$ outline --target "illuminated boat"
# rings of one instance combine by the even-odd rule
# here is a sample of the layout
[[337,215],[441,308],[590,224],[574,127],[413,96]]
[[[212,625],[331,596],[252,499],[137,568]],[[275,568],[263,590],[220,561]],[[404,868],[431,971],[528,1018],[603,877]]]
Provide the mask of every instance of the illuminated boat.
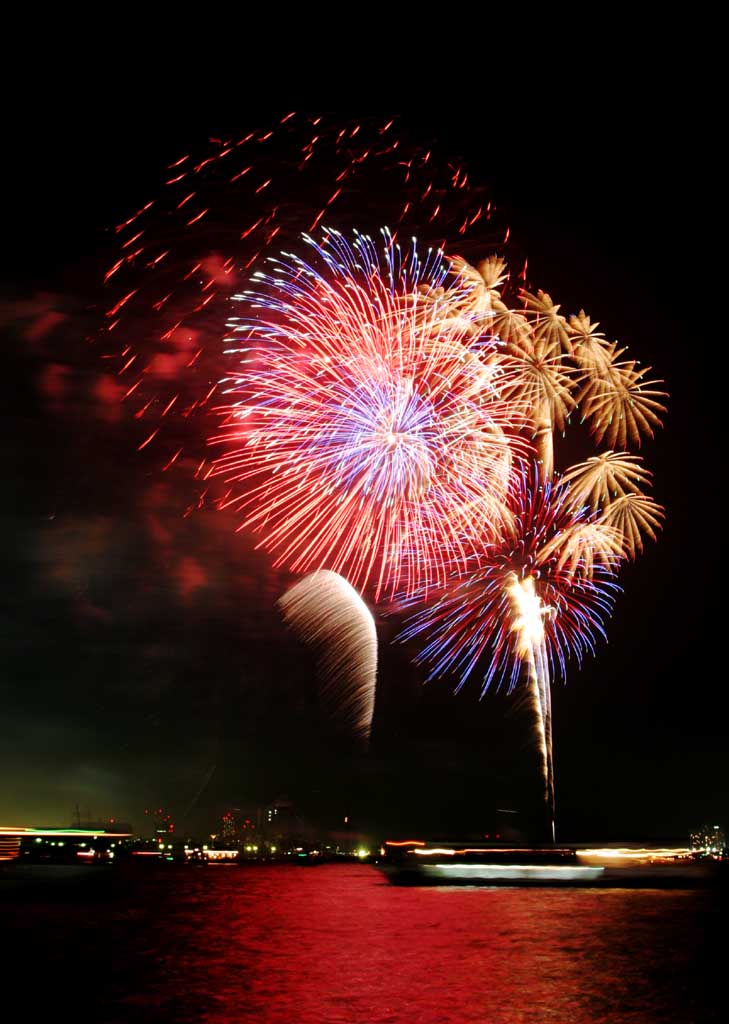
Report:
[[727,862],[695,857],[690,849],[679,847],[605,846],[601,847],[554,846],[536,847],[481,846],[451,843],[428,843],[420,840],[389,841],[381,847],[377,865],[391,882],[402,885],[541,886],[602,887],[666,887],[681,888],[715,884],[727,878]]

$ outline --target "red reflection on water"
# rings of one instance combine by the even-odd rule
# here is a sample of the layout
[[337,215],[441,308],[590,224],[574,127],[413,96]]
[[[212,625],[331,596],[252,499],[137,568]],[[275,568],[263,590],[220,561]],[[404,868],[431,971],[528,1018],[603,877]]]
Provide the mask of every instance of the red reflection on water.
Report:
[[28,997],[23,966],[34,971],[33,1011],[56,1011],[69,977],[83,978],[83,1006],[88,1019],[108,1024],[174,1022],[293,1024],[576,1024],[683,1024],[719,1021],[725,925],[717,892],[577,889],[395,888],[367,865],[304,867],[165,867],[146,860],[106,875],[110,889],[92,881],[103,876],[89,868],[86,883],[57,890],[30,891],[24,901],[3,906],[3,923],[15,940],[6,957],[4,1005],[12,1005],[14,983],[22,1005]]

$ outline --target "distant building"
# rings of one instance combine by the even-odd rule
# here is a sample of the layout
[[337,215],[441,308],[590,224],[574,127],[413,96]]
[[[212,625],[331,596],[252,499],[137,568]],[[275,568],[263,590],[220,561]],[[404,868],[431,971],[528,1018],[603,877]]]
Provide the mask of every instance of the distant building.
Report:
[[228,840],[234,843],[239,837],[239,824],[235,812],[238,809],[231,809],[223,814],[221,821],[220,838],[224,841]]
[[691,834],[691,846],[695,851],[713,855],[720,855],[726,849],[727,845],[726,835],[724,829],[718,824],[712,825],[703,825]]
[[153,835],[158,836],[165,836],[172,835],[175,831],[175,825],[170,814],[162,807],[155,809],[145,809],[145,817],[152,826]]
[[278,798],[263,809],[263,818],[262,825],[265,830],[274,834],[287,834],[297,830],[299,823],[295,813],[293,804],[285,798]]

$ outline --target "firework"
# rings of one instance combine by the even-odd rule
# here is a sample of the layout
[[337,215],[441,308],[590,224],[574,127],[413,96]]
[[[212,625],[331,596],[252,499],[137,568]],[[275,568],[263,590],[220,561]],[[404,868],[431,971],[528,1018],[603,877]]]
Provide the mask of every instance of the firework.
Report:
[[424,645],[416,659],[430,666],[430,678],[447,674],[457,679],[459,689],[479,667],[482,692],[494,685],[506,685],[510,691],[518,682],[523,662],[540,646],[544,646],[551,678],[564,677],[570,657],[580,663],[587,653],[593,653],[598,640],[605,638],[604,624],[612,609],[616,589],[615,578],[620,549],[617,536],[603,529],[605,548],[597,558],[586,528],[596,529],[597,523],[570,503],[568,488],[561,483],[536,483],[534,476],[522,475],[514,510],[513,527],[505,531],[499,542],[492,545],[478,567],[464,578],[457,578],[436,599],[410,617],[400,638],[420,640]]
[[403,596],[402,606],[421,605],[401,632],[401,638],[422,642],[419,660],[430,665],[431,676],[452,675],[459,689],[472,673],[480,675],[482,690],[505,680],[510,690],[525,675],[535,710],[551,836],[554,840],[554,778],[552,744],[551,681],[564,673],[570,656],[579,662],[604,634],[617,586],[614,580],[621,561],[643,549],[643,533],[654,539],[664,514],[660,506],[642,491],[651,478],[638,457],[627,452],[606,451],[554,478],[554,433],[565,430],[576,409],[598,443],[640,444],[640,434],[651,434],[665,408],[659,400],[665,396],[634,360],[620,359],[626,350],[607,340],[583,311],[567,320],[547,292],[518,290],[515,304],[501,296],[509,284],[504,261],[493,257],[475,269],[459,261],[462,293],[444,294],[440,300],[445,316],[476,310],[521,372],[515,374],[508,397],[527,406],[526,429],[534,443],[537,459],[529,474],[523,474],[514,513],[496,543],[491,536],[467,576],[460,572],[430,605],[425,594]]
[[375,598],[398,591],[426,593],[445,582],[454,565],[465,568],[470,553],[504,529],[514,459],[528,448],[517,436],[526,411],[512,395],[518,370],[492,337],[474,336],[474,317],[445,317],[437,296],[449,269],[439,253],[428,252],[422,259],[414,245],[405,255],[385,231],[381,252],[369,237],[356,235],[352,246],[337,232],[327,232],[321,245],[308,238],[310,263],[293,253],[269,261],[270,273],[257,272],[254,289],[242,296],[245,315],[234,320],[228,357],[240,360],[240,369],[220,385],[229,398],[223,428],[213,440],[227,450],[215,463],[233,491],[225,503],[245,511],[243,527],[262,533],[261,545],[276,554],[276,562],[298,573],[326,567],[344,576],[358,589],[372,588]]
[[[511,689],[525,675],[534,702],[553,834],[554,808],[551,726],[551,681],[594,648],[612,606],[619,563],[642,550],[644,535],[654,538],[664,516],[660,505],[642,492],[651,477],[636,455],[611,449],[555,476],[554,436],[580,420],[598,444],[627,449],[659,426],[665,392],[582,312],[567,318],[547,292],[524,288],[526,271],[510,277],[504,260],[495,254],[474,266],[449,253],[490,217],[490,206],[458,165],[437,166],[430,152],[404,145],[392,121],[335,125],[291,113],[271,129],[219,141],[200,159],[187,155],[172,163],[164,194],[118,225],[119,251],[107,270],[107,334],[124,396],[143,428],[138,449],[153,451],[165,470],[194,453],[197,478],[218,481],[217,506],[240,511],[243,523],[277,564],[297,574],[325,569],[285,597],[284,613],[301,637],[318,635],[320,612],[339,596],[347,607],[346,581],[375,600],[395,596],[413,614],[402,635],[422,643],[421,657],[435,675],[480,676],[483,690],[502,681]],[[213,441],[222,451],[210,469],[198,446],[212,432],[198,419],[215,408],[221,416]],[[375,229],[363,210],[376,208],[379,222],[392,224],[381,245],[353,228]],[[254,274],[231,318],[229,296]],[[221,326],[227,322],[226,369],[221,382]],[[415,232],[421,239],[420,252],[403,241]],[[324,675],[343,679],[331,664]],[[301,255],[302,228],[309,255]]]
[[586,653],[594,653],[596,642],[605,638],[604,624],[611,612],[616,591],[615,573],[622,551],[619,533],[574,507],[564,483],[540,483],[537,470],[523,476],[511,528],[488,552],[480,567],[465,579],[456,580],[439,598],[413,615],[399,637],[404,640],[417,639],[423,644],[418,660],[431,666],[430,678],[446,674],[456,678],[458,690],[473,672],[478,672],[483,693],[491,686],[505,683],[511,691],[524,674],[534,708],[551,838],[554,839],[554,774],[552,748],[551,680],[564,675],[570,657],[580,663]]
[[369,738],[374,708],[377,665],[377,634],[372,614],[360,596],[346,581],[334,573],[325,570],[316,572],[301,580],[288,590],[278,602],[285,620],[299,639],[316,652],[319,672],[320,697],[331,718],[365,744]]
[[[138,426],[138,447],[152,464],[166,470],[185,463],[198,468],[207,454],[203,444],[208,432],[203,422],[213,406],[220,372],[221,344],[231,296],[264,257],[294,243],[304,231],[320,230],[325,218],[341,227],[375,230],[384,222],[406,238],[415,231],[435,247],[451,236],[462,242],[488,222],[492,211],[481,190],[471,184],[465,169],[455,162],[438,160],[428,148],[408,140],[395,118],[344,120],[296,112],[255,130],[208,140],[170,162],[159,191],[119,220],[114,235],[117,244],[104,271],[105,326],[98,344],[107,371],[114,371],[124,401]],[[377,209],[377,222],[371,223],[369,211]]]
[[664,517],[664,511],[651,496],[642,493],[641,488],[649,485],[651,474],[642,466],[640,457],[624,452],[617,453],[608,451],[570,469],[564,476],[564,481],[570,483],[572,503],[579,505],[584,502],[593,510],[601,514],[602,523],[618,532],[625,555],[632,558],[643,550],[643,533],[654,540]]

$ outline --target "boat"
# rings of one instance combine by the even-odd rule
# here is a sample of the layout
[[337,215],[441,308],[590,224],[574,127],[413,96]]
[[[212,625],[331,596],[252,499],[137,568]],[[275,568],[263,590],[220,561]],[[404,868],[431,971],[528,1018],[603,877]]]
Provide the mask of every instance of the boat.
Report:
[[698,856],[688,848],[629,845],[590,847],[573,845],[524,847],[503,845],[480,846],[446,842],[430,843],[419,840],[387,840],[381,848],[376,865],[393,884],[404,885],[532,886],[581,887],[683,888],[718,884],[726,880],[728,873],[726,860]]

